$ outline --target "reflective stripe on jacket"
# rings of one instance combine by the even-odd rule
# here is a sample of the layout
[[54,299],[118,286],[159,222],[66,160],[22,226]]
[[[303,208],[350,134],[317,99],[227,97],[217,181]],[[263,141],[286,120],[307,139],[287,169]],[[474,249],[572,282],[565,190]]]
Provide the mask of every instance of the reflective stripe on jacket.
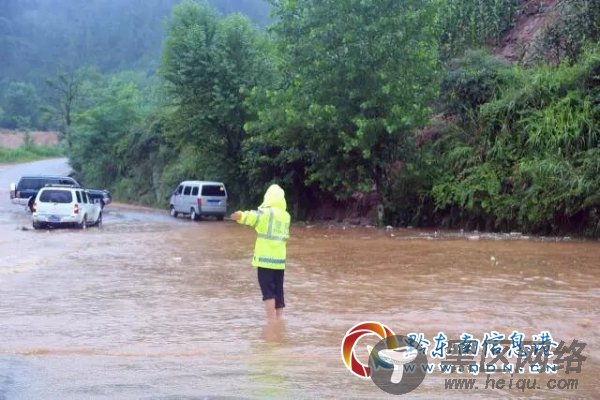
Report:
[[265,194],[263,203],[256,211],[243,211],[238,223],[253,227],[257,231],[257,235],[252,266],[273,269],[285,269],[286,259],[286,245],[289,237],[290,217],[286,210],[286,204],[284,192],[278,185],[271,185]]
[[290,216],[287,212],[273,207],[262,207],[255,211],[244,211],[239,223],[256,228],[257,236],[252,264],[253,266],[273,269],[284,269],[286,261],[286,243],[289,237]]

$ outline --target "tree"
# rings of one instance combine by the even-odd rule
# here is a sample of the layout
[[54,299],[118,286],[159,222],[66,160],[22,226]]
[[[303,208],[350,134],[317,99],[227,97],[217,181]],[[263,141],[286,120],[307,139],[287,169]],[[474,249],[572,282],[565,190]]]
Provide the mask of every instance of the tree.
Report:
[[70,134],[70,130],[74,108],[80,96],[80,91],[83,78],[82,73],[73,71],[69,72],[64,71],[60,71],[54,79],[47,79],[46,84],[52,92],[52,99],[54,104],[54,108],[46,108],[45,110],[53,115],[54,119],[58,121],[59,127],[59,131],[66,140],[69,151],[72,147],[72,139]]
[[83,111],[76,113],[73,120],[72,145],[70,156],[72,168],[80,173],[85,183],[102,187],[108,187],[119,176],[127,175],[126,166],[129,161],[118,157],[118,145],[131,131],[141,119],[139,91],[134,84],[116,79],[111,79],[106,85],[95,88],[95,104]]
[[210,6],[188,0],[174,9],[172,19],[167,27],[168,35],[165,43],[161,71],[172,102],[172,115],[169,136],[179,149],[192,148],[198,150],[196,167],[191,173],[225,180],[234,193],[245,193],[240,189],[244,182],[241,167],[241,145],[245,135],[246,111],[244,101],[250,90],[269,77],[269,73],[264,41],[259,31],[253,27],[247,18],[236,14],[223,18]]
[[7,86],[4,96],[4,111],[5,115],[3,123],[7,128],[16,129],[31,129],[37,126],[40,108],[40,101],[36,89],[32,84],[21,82],[10,82]]
[[390,173],[395,162],[402,159],[411,130],[427,120],[430,111],[428,105],[436,94],[438,75],[437,33],[434,27],[437,1],[353,0],[344,1],[276,0],[272,2],[276,22],[272,29],[276,36],[283,61],[282,70],[286,75],[284,86],[269,97],[272,101],[266,105],[259,116],[257,132],[272,130],[282,132],[275,136],[286,137],[307,147],[307,185],[314,184],[342,199],[357,191],[369,191],[374,187],[383,198],[390,184]]

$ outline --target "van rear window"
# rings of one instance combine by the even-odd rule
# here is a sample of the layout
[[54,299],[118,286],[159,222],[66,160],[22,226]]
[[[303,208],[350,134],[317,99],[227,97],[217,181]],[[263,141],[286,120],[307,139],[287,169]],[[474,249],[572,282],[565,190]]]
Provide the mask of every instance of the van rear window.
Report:
[[60,190],[43,190],[38,201],[48,203],[72,203],[72,195],[70,191]]
[[203,196],[224,197],[226,195],[224,186],[222,185],[203,185],[201,195]]

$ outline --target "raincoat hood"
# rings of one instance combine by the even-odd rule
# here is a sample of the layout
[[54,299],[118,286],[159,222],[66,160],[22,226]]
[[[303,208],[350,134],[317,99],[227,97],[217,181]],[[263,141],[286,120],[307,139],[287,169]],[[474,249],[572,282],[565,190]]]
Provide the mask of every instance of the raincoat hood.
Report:
[[284,190],[277,184],[272,184],[267,190],[264,196],[264,200],[260,207],[268,207],[277,208],[283,211],[286,211],[287,204],[286,203]]

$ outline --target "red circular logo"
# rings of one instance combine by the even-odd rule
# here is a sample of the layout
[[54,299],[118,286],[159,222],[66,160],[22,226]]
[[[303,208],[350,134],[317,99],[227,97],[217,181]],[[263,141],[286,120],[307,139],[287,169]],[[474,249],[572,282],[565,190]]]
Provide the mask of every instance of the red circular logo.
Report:
[[[356,376],[367,379],[371,376],[371,373],[369,365],[359,361],[356,355],[355,348],[358,342],[363,336],[376,335],[380,340],[395,336],[393,332],[386,326],[378,322],[368,321],[366,322],[362,322],[349,329],[343,339],[341,347],[342,359],[347,368]],[[398,347],[392,345],[390,348]]]

